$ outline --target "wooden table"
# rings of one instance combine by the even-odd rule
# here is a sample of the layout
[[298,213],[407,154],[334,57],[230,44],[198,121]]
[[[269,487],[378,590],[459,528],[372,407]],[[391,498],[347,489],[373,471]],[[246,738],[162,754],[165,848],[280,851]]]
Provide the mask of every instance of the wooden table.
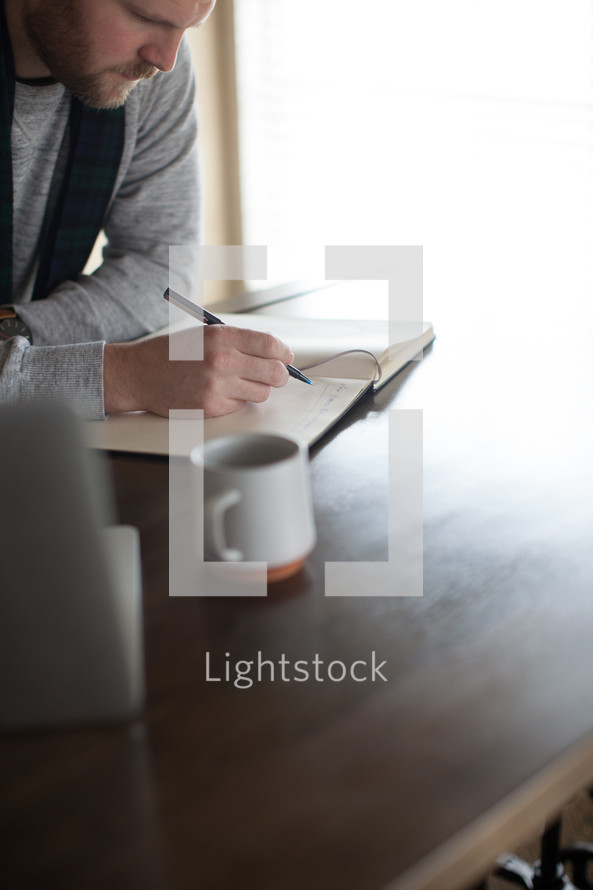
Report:
[[[111,458],[121,521],[138,525],[142,534],[148,703],[142,717],[131,724],[3,739],[0,745],[4,887],[247,890],[453,890],[477,881],[499,851],[538,827],[579,789],[593,784],[593,429],[589,394],[592,363],[578,331],[563,339],[553,325],[533,340],[494,321],[486,337],[454,316],[434,319],[438,338],[420,363],[411,365],[377,395],[367,397],[313,450],[311,464],[319,543],[301,576],[279,585],[268,599],[168,598],[168,465],[165,459],[122,455]],[[387,536],[387,411],[410,407],[424,410],[424,597],[323,597],[325,560],[385,560]],[[205,653],[218,671],[230,659],[312,659],[316,653],[325,661],[368,659],[373,650],[386,664],[387,682],[261,682],[246,690],[205,680]]]

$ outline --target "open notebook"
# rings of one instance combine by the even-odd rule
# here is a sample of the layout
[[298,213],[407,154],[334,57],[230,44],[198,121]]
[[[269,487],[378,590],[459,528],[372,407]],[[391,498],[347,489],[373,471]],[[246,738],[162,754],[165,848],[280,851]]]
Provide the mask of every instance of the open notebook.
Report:
[[[202,431],[196,428],[197,420],[174,420],[175,429],[170,432],[169,420],[144,412],[110,416],[104,421],[86,423],[87,443],[94,448],[145,453],[166,454],[174,454],[188,454],[203,438],[208,439],[236,432],[260,431],[297,435],[310,445],[317,441],[368,389],[381,387],[418,354],[435,338],[431,324],[424,322],[419,333],[417,325],[382,321],[316,320],[267,315],[233,314],[220,317],[227,324],[272,332],[289,344],[295,355],[294,364],[312,379],[312,386],[290,378],[286,386],[273,392],[264,404],[249,403],[233,414],[206,420]],[[188,328],[189,320],[181,325]]]

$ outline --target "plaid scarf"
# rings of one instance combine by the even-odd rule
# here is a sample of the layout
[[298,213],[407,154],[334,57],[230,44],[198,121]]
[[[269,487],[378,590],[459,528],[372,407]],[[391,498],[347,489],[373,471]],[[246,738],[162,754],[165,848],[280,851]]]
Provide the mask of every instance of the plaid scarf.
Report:
[[[62,281],[74,279],[82,272],[103,225],[119,167],[124,143],[125,119],[124,108],[104,110],[91,109],[72,96],[69,119],[69,140],[67,160],[61,182],[58,186],[52,214],[45,222],[39,250],[39,263],[32,299],[45,298]],[[0,303],[11,302],[12,289],[13,199],[11,133],[14,105],[15,69],[4,9],[4,1],[0,0],[0,44],[3,52],[0,61]]]

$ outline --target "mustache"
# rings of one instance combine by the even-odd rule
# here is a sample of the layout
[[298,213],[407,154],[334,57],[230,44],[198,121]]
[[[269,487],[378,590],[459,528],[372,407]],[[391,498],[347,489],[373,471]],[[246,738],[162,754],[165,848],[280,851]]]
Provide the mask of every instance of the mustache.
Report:
[[146,63],[133,66],[121,66],[110,70],[136,80],[145,79],[150,79],[157,73],[158,69],[148,63]]

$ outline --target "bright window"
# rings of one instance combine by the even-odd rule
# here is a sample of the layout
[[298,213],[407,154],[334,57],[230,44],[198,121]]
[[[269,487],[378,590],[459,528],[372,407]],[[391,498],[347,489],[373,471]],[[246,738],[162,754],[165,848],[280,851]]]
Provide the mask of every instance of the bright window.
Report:
[[[240,159],[244,243],[270,245],[270,278],[299,278],[321,270],[304,267],[318,261],[325,244],[423,244],[429,286],[431,274],[452,276],[462,266],[482,272],[503,257],[506,275],[530,276],[535,258],[591,241],[593,197],[593,20],[590,0],[364,0],[315,0],[314,4],[287,0],[235,0]],[[565,274],[552,263],[546,274]]]

